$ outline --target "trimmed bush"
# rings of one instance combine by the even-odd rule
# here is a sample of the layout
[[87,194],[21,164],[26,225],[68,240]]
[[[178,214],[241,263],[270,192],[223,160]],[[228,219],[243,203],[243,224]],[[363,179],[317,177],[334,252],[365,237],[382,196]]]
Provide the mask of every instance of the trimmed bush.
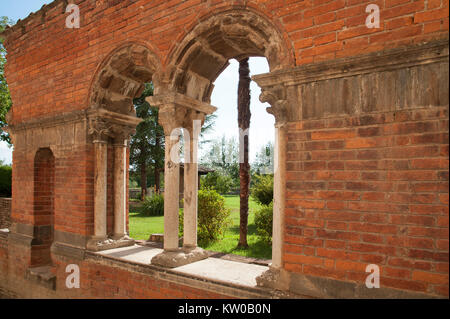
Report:
[[273,200],[273,195],[274,179],[273,175],[261,175],[259,176],[255,176],[256,180],[251,190],[251,195],[254,200],[258,203],[262,205],[269,205]]
[[257,231],[258,236],[264,241],[269,242],[272,240],[273,218],[273,203],[272,203],[259,209],[255,214],[255,223]]
[[0,197],[11,197],[12,193],[12,167],[8,166],[2,166],[4,165],[0,166]]
[[208,188],[216,190],[219,194],[228,194],[233,186],[233,181],[231,177],[230,176],[224,175],[216,171],[217,172],[212,172],[207,174],[206,176],[202,178],[201,183],[203,188]]
[[157,194],[154,195],[149,197],[146,197],[143,203],[142,210],[143,214],[147,215],[148,216],[163,216],[164,214],[164,199],[163,195]]
[[[215,241],[224,236],[226,231],[232,224],[230,219],[231,211],[225,207],[225,198],[218,194],[216,190],[208,188],[202,188],[198,193],[198,229],[197,234],[200,245],[206,244],[210,242]],[[180,211],[180,235],[182,236],[183,232],[184,214]]]

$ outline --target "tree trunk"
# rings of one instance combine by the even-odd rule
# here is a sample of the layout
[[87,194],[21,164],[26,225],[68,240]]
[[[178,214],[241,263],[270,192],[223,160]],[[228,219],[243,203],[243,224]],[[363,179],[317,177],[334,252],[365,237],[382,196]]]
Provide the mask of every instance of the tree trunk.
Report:
[[147,195],[147,168],[145,164],[141,164],[141,200],[143,201]]
[[154,173],[155,181],[155,193],[159,194],[160,192],[160,170],[156,165],[155,167]]
[[[249,149],[249,137],[247,134],[244,138],[244,145],[240,145],[240,150],[244,152],[243,157],[243,163],[241,155],[240,170],[239,174],[240,176],[240,237],[238,247],[247,248],[248,246],[247,240],[248,224],[249,202],[250,180]],[[249,65],[249,59],[247,58],[240,61],[239,72],[240,77],[238,91],[238,121],[241,132],[244,132],[249,129],[251,116],[250,107],[250,82],[251,84]]]

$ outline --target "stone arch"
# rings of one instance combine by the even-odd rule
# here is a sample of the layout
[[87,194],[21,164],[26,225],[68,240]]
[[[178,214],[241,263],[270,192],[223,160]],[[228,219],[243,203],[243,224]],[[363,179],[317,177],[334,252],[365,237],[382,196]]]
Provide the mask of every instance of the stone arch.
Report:
[[54,198],[55,176],[55,158],[50,148],[41,148],[37,150],[34,161],[34,180],[33,203],[34,226],[34,230],[31,253],[31,266],[41,266],[51,264],[51,257],[50,248],[53,242],[54,236],[55,215],[54,214]]
[[152,81],[154,75],[161,66],[160,60],[148,44],[136,41],[124,43],[107,55],[97,70],[92,81],[90,91],[88,102],[89,108],[94,109],[102,109],[126,115],[135,115],[135,111],[133,105],[133,99],[141,95],[144,89],[144,84]]
[[294,55],[282,33],[270,20],[259,13],[247,8],[240,8],[211,14],[193,27],[191,31],[180,40],[178,45],[173,49],[168,59],[168,65],[165,80],[169,89],[210,104],[210,97],[214,87],[213,83],[220,74],[228,65],[228,61],[233,58],[238,60],[248,57],[267,57],[271,72],[295,65]]

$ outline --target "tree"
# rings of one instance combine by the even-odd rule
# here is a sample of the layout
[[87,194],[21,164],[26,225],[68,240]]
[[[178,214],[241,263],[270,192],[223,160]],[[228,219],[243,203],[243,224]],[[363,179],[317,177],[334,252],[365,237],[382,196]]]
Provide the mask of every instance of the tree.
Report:
[[[240,177],[240,237],[238,247],[247,248],[248,246],[247,240],[248,224],[249,201],[250,189],[250,176],[249,153],[249,136],[246,134],[243,141],[244,145],[240,145],[240,149],[244,152],[241,158],[239,173]],[[238,122],[241,133],[249,130],[251,117],[250,106],[250,85],[251,81],[250,77],[249,60],[250,59],[246,58],[239,62],[239,75],[238,98]]]
[[274,145],[272,142],[268,142],[265,146],[262,147],[260,151],[256,154],[256,158],[254,162],[252,164],[252,168],[255,173],[259,175],[272,174],[274,173]]
[[216,171],[208,173],[208,174],[202,178],[201,183],[202,188],[207,188],[214,189],[220,194],[225,195],[229,193],[233,184],[232,178],[229,176],[217,171]]
[[220,139],[217,139],[210,142],[211,146],[209,151],[201,160],[202,165],[220,172],[221,173],[229,176],[235,181],[239,180],[239,152],[238,145],[236,139],[232,138],[228,139],[224,136]]
[[[6,122],[6,117],[7,113],[12,106],[12,102],[6,80],[4,73],[4,68],[6,61],[6,50],[3,45],[3,40],[0,36],[0,128],[4,127],[7,123]],[[4,16],[0,18],[0,33],[4,30],[8,24],[14,24],[11,20]],[[5,141],[10,145],[10,139],[8,134],[2,130],[0,134],[0,140]]]
[[132,138],[130,144],[130,163],[134,168],[137,173],[140,173],[141,196],[142,201],[147,194],[147,177],[148,169],[153,170],[156,191],[159,192],[160,188],[160,175],[164,167],[164,131],[158,122],[158,108],[152,107],[145,99],[149,96],[153,96],[153,84],[145,84],[145,89],[142,95],[138,98],[134,100],[134,104],[137,116],[144,120],[136,127],[136,133]]

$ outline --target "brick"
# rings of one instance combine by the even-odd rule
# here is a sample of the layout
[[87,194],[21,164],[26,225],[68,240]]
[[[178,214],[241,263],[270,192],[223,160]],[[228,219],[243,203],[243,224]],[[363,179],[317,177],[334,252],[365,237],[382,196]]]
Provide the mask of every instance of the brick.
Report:
[[449,280],[449,276],[447,275],[429,273],[429,272],[418,271],[414,271],[412,275],[412,279],[416,281],[431,283],[436,284],[448,284]]

